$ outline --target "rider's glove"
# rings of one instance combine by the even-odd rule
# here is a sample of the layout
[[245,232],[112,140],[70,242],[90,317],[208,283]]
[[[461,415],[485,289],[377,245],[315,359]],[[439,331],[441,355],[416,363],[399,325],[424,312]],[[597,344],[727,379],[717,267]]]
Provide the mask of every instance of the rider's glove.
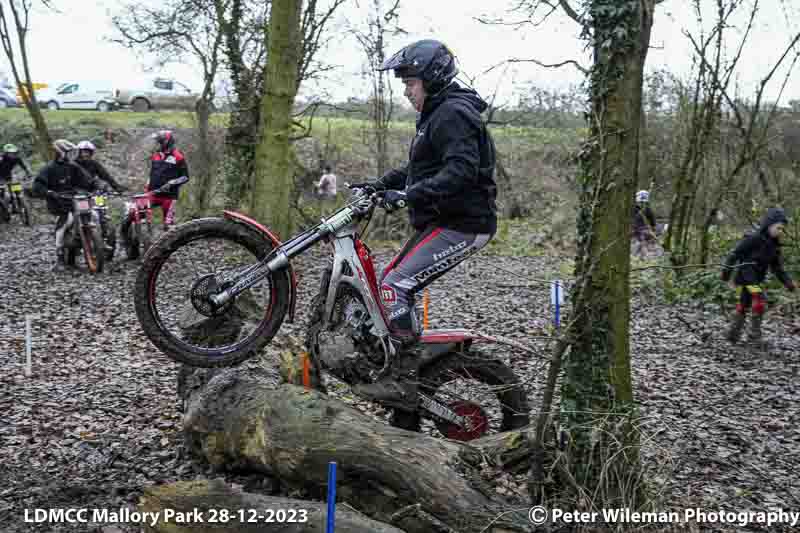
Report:
[[392,190],[388,190],[380,193],[378,195],[380,199],[379,205],[388,211],[393,211],[405,207],[407,203],[406,193],[404,191]]
[[59,194],[55,191],[51,190],[47,190],[46,195],[47,198],[57,201],[60,200]]

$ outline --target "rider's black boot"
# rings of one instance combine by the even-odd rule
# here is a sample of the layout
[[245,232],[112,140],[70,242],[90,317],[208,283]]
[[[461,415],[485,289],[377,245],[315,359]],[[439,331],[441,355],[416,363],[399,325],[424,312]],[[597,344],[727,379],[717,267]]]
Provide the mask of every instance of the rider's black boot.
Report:
[[389,375],[374,383],[354,385],[353,390],[355,394],[388,407],[412,411],[416,410],[418,405],[418,376],[420,356],[418,347],[409,347],[401,350],[395,358]]

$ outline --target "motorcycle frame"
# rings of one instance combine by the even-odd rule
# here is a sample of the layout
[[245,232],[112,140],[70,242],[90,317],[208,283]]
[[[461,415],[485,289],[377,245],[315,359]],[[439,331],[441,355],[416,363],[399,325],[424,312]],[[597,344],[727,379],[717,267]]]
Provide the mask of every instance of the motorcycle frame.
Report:
[[[368,196],[360,196],[349,204],[341,208],[319,224],[281,244],[266,228],[246,216],[226,211],[226,217],[267,236],[276,247],[260,261],[236,274],[236,278],[220,280],[225,288],[218,293],[209,296],[209,301],[213,306],[220,307],[243,291],[248,289],[271,274],[291,268],[290,260],[323,240],[332,247],[333,265],[325,299],[324,326],[329,324],[333,311],[337,289],[342,282],[350,285],[361,297],[372,319],[376,334],[381,340],[387,359],[395,348],[388,340],[389,333],[387,316],[380,299],[379,284],[370,252],[357,233],[358,224],[376,208]],[[465,348],[473,342],[492,342],[492,340],[469,330],[457,329],[446,329],[423,332],[421,342],[425,344],[462,344]],[[354,275],[347,275],[344,269],[346,264]]]
[[[73,247],[79,248],[83,246],[81,235],[81,230],[83,227],[94,228],[98,227],[98,216],[92,205],[91,195],[88,194],[84,195],[74,195],[72,199],[72,205],[73,223],[70,229],[73,239]],[[78,200],[85,200],[88,204],[88,209],[80,209],[78,206]]]

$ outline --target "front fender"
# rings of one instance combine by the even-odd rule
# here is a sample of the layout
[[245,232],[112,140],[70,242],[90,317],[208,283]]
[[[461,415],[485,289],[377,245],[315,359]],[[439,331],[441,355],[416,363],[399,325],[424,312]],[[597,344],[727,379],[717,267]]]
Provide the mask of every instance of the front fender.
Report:
[[[255,220],[241,213],[229,210],[225,210],[222,215],[226,219],[236,223],[242,224],[255,231],[270,241],[276,248],[282,244],[277,236],[266,227]],[[290,263],[287,268],[290,279],[289,323],[294,323],[294,319],[297,299],[297,277]]]

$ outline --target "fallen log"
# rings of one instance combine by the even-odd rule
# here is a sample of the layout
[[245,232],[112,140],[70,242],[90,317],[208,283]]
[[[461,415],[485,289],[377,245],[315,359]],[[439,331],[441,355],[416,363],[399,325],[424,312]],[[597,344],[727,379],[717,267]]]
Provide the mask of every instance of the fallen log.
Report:
[[391,427],[317,391],[288,384],[275,385],[275,375],[259,369],[239,368],[212,371],[197,369],[183,382],[194,385],[183,387],[186,408],[183,427],[190,448],[216,468],[260,472],[277,479],[286,487],[302,491],[314,499],[322,499],[326,488],[328,462],[338,463],[338,493],[340,498],[374,519],[391,524],[409,532],[473,532],[528,531],[527,510],[514,510],[480,480],[478,473],[483,458],[479,448],[461,443],[443,440]]
[[[180,482],[145,489],[138,506],[139,511],[157,517],[155,525],[144,523],[144,532],[151,533],[300,533],[325,532],[327,520],[327,503],[267,496],[239,491],[219,480]],[[404,533],[401,529],[374,520],[345,506],[338,505],[335,512],[335,529],[337,533]]]

